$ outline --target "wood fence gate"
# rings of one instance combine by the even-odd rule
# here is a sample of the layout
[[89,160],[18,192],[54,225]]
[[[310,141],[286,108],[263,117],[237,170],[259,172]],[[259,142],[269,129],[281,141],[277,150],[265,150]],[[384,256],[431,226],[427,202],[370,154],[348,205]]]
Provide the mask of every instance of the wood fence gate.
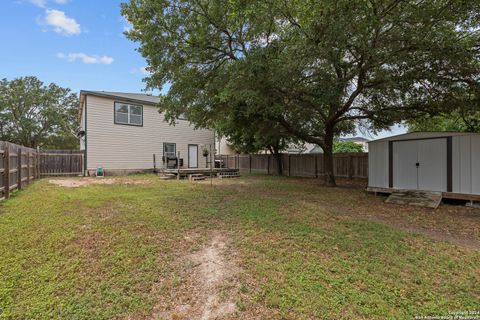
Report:
[[39,158],[40,176],[52,176],[83,175],[84,167],[84,152],[76,150],[44,150],[39,153]]

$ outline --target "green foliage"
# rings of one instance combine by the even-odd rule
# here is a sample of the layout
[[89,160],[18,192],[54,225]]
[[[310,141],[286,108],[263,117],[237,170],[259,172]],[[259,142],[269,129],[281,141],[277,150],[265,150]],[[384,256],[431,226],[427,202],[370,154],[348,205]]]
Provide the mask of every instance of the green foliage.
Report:
[[356,143],[351,141],[335,141],[334,143],[333,152],[336,153],[352,153],[363,152],[363,148],[362,145]]
[[143,0],[122,4],[122,13],[134,26],[126,35],[139,43],[139,51],[147,60],[152,75],[145,80],[148,87],[159,88],[171,83],[170,91],[161,99],[160,108],[172,122],[184,111],[197,126],[214,128],[239,111],[249,120],[262,119],[272,123],[272,131],[281,126],[285,132],[299,139],[321,146],[326,156],[325,167],[330,182],[334,185],[332,152],[334,137],[354,131],[356,120],[367,120],[373,130],[385,128],[396,122],[414,117],[419,113],[434,114],[459,105],[474,105],[478,100],[480,66],[478,44],[480,3],[475,0],[433,1],[362,1],[353,3],[349,0],[293,1],[247,1]]
[[53,83],[46,85],[35,77],[25,77],[12,80],[3,79],[0,83],[0,139],[32,148],[41,147],[47,149],[78,149],[79,145],[78,139],[75,134],[78,127],[78,119],[77,114],[79,104],[77,94],[71,93],[70,89],[60,87]]
[[476,110],[469,110],[465,108],[460,110],[454,111],[448,114],[442,113],[438,115],[432,115],[434,116],[426,115],[412,119],[407,122],[409,131],[412,132],[418,131],[443,132],[443,131],[450,132],[480,132],[480,111]]

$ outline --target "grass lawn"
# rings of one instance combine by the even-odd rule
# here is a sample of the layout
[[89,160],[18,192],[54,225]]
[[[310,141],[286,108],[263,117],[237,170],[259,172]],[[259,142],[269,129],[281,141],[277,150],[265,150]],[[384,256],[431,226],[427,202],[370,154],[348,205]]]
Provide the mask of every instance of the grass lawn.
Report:
[[[224,181],[193,183],[182,181],[160,181],[156,176],[140,175],[115,179],[119,183],[68,188],[57,186],[45,179],[34,183],[0,204],[0,319],[152,319],[196,319],[192,306],[210,305],[218,313],[202,314],[205,319],[223,316],[221,311],[201,291],[215,292],[215,304],[231,301],[234,307],[224,311],[224,319],[410,319],[415,316],[446,315],[452,311],[479,311],[480,289],[480,209],[443,205],[437,211],[384,204],[382,198],[367,194],[358,188],[324,188],[315,180],[252,176]],[[225,277],[212,280],[194,256],[203,250],[209,259],[220,259],[219,267],[213,271]]]

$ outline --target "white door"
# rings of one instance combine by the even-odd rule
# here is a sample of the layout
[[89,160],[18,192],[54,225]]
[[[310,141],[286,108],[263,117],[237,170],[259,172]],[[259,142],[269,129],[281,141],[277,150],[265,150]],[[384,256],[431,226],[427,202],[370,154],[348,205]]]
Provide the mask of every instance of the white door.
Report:
[[418,155],[418,141],[414,140],[409,141],[397,141],[393,142],[393,187],[399,189],[418,189],[418,175],[416,166]]
[[188,167],[191,168],[198,168],[198,145],[189,145],[188,148]]
[[418,172],[418,190],[439,191],[447,191],[447,139],[431,139],[429,140],[418,140],[418,161],[419,165]]
[[414,189],[432,191],[447,191],[447,139],[440,139],[417,140],[405,141],[397,141],[393,142],[393,187],[399,189]]

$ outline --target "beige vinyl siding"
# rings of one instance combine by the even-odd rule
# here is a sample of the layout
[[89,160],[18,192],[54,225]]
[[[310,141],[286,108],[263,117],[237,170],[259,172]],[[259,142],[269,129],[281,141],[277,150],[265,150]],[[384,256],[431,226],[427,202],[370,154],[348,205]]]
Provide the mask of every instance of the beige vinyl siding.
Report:
[[122,125],[114,123],[114,102],[124,102],[120,99],[112,99],[88,95],[87,102],[87,169],[91,170],[100,167],[115,170],[140,170],[153,168],[153,154],[157,154],[157,168],[162,168],[163,142],[176,143],[176,150],[184,160],[184,168],[188,168],[188,144],[198,144],[198,164],[200,168],[206,166],[205,157],[202,156],[202,150],[204,146],[214,145],[214,131],[201,129],[196,130],[186,120],[179,120],[175,126],[171,126],[164,121],[164,117],[155,106],[143,104],[143,126]]

